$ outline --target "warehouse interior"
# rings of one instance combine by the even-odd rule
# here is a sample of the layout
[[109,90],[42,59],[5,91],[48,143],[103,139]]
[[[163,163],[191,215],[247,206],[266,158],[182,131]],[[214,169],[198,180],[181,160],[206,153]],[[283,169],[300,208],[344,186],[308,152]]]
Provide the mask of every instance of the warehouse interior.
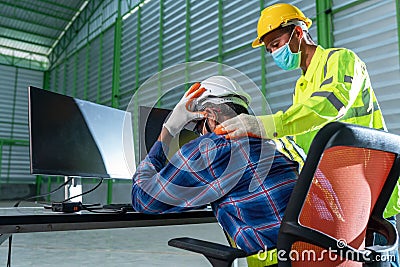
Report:
[[[400,114],[398,89],[400,84],[400,0],[317,0],[271,1],[267,0],[239,1],[209,0],[205,1],[187,0],[174,1],[170,0],[0,0],[0,125],[0,199],[2,208],[11,206],[20,199],[41,195],[40,202],[60,201],[66,196],[63,190],[51,192],[65,182],[65,175],[31,174],[28,108],[28,87],[32,86],[60,94],[125,111],[131,107],[132,103],[169,109],[173,108],[183,93],[177,90],[166,93],[160,86],[155,91],[140,87],[156,74],[180,64],[205,61],[228,66],[246,75],[257,86],[249,88],[249,94],[253,96],[256,113],[274,112],[287,109],[292,102],[293,88],[301,70],[282,72],[274,63],[270,55],[263,49],[253,49],[250,44],[256,36],[256,27],[260,12],[266,6],[280,2],[290,3],[301,9],[313,22],[310,33],[314,40],[323,47],[344,47],[353,50],[366,63],[373,87],[383,113],[389,132],[400,135]],[[216,223],[193,225],[40,233],[15,235],[13,247],[13,266],[207,266],[207,261],[200,256],[168,247],[166,242],[172,237],[190,235],[226,244],[224,234]],[[83,191],[97,189],[83,196],[83,202],[105,204],[130,202],[131,180],[114,178],[99,181],[98,177],[78,179]],[[140,158],[138,125],[133,124],[134,149],[136,164]],[[0,245],[0,264],[6,264],[8,245],[6,241]],[[262,94],[268,100],[267,107],[258,101],[257,94]],[[235,266],[246,266],[244,262],[238,261]],[[28,201],[20,205],[39,205]]]

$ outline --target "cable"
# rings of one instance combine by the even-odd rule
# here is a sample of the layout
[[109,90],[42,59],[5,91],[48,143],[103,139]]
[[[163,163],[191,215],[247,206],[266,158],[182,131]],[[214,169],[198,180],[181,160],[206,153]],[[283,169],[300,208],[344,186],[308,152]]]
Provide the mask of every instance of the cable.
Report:
[[[12,206],[14,207],[18,207],[20,203],[21,203],[28,200],[46,196],[50,195],[56,192],[66,185],[71,182],[72,178],[69,178],[68,180],[59,186],[55,189],[47,193],[38,195],[31,197],[26,198],[18,201]],[[7,267],[11,267],[11,260],[12,242],[12,235],[10,235],[9,240],[8,248]]]
[[93,213],[99,213],[116,214],[123,214],[127,212],[127,209],[123,208],[119,209],[105,209],[101,207],[96,208],[92,208],[86,205],[82,205],[82,209]]
[[94,187],[91,189],[82,193],[68,198],[62,201],[61,203],[64,203],[76,197],[82,196],[87,194],[93,191],[99,187],[102,183],[104,179],[105,178],[101,178],[100,182]]
[[20,200],[15,203],[13,207],[18,207],[20,203],[21,203],[28,200],[46,196],[50,195],[56,192],[69,183],[70,183],[73,178],[71,177],[65,182],[59,186],[55,189],[47,193],[42,194],[30,197]]

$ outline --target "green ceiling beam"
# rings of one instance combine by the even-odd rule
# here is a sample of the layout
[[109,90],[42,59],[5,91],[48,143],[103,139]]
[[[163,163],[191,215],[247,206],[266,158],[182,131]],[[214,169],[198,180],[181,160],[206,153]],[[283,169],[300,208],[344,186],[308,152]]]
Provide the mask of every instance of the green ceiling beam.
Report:
[[[13,66],[28,69],[33,69],[43,71],[49,68],[47,62],[43,62],[35,60],[23,58],[19,58],[11,56],[5,55],[0,54],[0,58],[2,58],[7,61],[7,66]],[[0,63],[1,66],[4,63]]]
[[71,26],[66,31],[59,41],[55,43],[55,45],[49,53],[50,66],[57,61],[57,60],[65,51],[69,45],[77,35],[83,27],[90,19],[92,16],[101,5],[104,1],[95,0],[91,0],[78,16]]
[[45,38],[52,40],[55,40],[58,39],[53,36],[41,34],[25,30],[12,27],[1,25],[0,24],[0,28],[2,28],[14,31],[20,32],[22,33]]
[[46,28],[52,29],[58,31],[62,31],[63,29],[64,28],[56,27],[55,27],[51,25],[44,24],[30,20],[28,20],[24,18],[19,18],[14,16],[10,16],[6,14],[1,14],[1,17],[4,18],[14,20],[19,20],[17,21],[28,23],[34,25],[40,26]]
[[25,11],[27,11],[38,14],[45,16],[54,18],[58,20],[62,20],[66,22],[69,22],[70,19],[68,18],[63,18],[53,14],[39,11],[31,8],[26,7],[16,4],[15,5],[15,0],[13,4],[12,4],[5,2],[0,2],[0,5],[3,5],[15,8],[21,9]]
[[[52,14],[56,14],[60,15],[65,16],[70,20],[71,15],[75,15],[76,12],[80,10],[71,9],[73,10],[66,10],[65,5],[61,5],[57,3],[54,3],[42,1],[39,2],[38,0],[34,1],[30,0],[18,0],[18,2],[23,4],[28,2],[28,6],[34,6],[33,8],[41,9],[49,12]],[[56,9],[55,6],[56,6],[63,9]],[[52,6],[47,5],[52,3]],[[40,2],[44,3],[45,4],[40,4]],[[79,1],[75,0],[75,3]],[[56,1],[51,1],[54,2],[58,2]]]
[[28,53],[34,55],[44,56],[47,57],[47,54],[42,53],[38,52],[35,52],[28,50],[12,47],[0,44],[0,47],[16,51]]
[[29,41],[22,39],[18,38],[5,35],[0,34],[0,37],[15,41],[21,42],[21,43],[34,45],[43,47],[48,49],[52,47],[51,46],[40,43],[39,42]]
[[56,1],[40,0],[40,2],[41,2],[55,6],[65,9],[75,12],[78,12],[79,10],[79,8],[73,8],[69,6],[58,3]]

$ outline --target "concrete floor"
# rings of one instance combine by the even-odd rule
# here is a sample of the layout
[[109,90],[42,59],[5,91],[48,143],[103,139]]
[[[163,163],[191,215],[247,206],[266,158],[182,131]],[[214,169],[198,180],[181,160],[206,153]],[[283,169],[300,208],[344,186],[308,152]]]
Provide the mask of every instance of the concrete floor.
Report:
[[[147,227],[94,230],[17,234],[13,235],[11,266],[16,267],[104,267],[146,267],[151,266],[202,267],[211,266],[203,256],[172,247],[167,245],[168,239],[186,236],[227,244],[224,234],[217,223],[174,226]],[[0,266],[7,266],[8,240],[0,245]],[[0,207],[9,207],[13,204],[0,202]],[[246,266],[245,260],[237,262],[236,266]],[[31,205],[24,202],[23,206]]]
[[[103,230],[91,230],[62,232],[19,234],[14,235],[12,247],[12,267],[26,267],[35,266],[48,267],[53,266],[62,267],[73,266],[92,267],[163,266],[193,267],[210,266],[202,256],[167,246],[168,239],[181,236],[190,236],[223,243],[225,242],[223,234],[217,224],[212,224],[173,226],[134,228]],[[6,266],[8,242],[4,242],[0,247],[0,266]]]
[[[178,267],[202,267],[211,266],[204,257],[197,254],[167,246],[168,239],[186,236],[227,244],[223,233],[217,223],[208,224],[152,227],[128,228],[100,230],[90,230],[59,232],[17,234],[13,236],[11,267],[48,267],[52,266],[63,267],[135,267],[162,266],[167,267],[171,266]],[[6,266],[8,247],[8,240],[0,245],[0,266]],[[235,263],[236,267],[248,266],[243,258]],[[0,202],[0,207],[9,205]]]

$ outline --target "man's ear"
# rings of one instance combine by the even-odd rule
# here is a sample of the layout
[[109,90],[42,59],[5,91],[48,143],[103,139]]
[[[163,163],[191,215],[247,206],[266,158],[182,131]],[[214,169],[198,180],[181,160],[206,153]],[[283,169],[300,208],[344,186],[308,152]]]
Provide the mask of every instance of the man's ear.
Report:
[[219,122],[218,123],[219,118],[217,113],[214,109],[210,108],[205,108],[205,110],[204,110],[207,114],[207,122],[212,129],[213,130]]
[[304,34],[303,30],[300,26],[296,25],[298,26],[295,26],[294,30],[297,37],[300,39],[302,38]]
[[203,110],[207,113],[207,118],[213,120],[217,120],[217,115],[214,109],[207,107]]

